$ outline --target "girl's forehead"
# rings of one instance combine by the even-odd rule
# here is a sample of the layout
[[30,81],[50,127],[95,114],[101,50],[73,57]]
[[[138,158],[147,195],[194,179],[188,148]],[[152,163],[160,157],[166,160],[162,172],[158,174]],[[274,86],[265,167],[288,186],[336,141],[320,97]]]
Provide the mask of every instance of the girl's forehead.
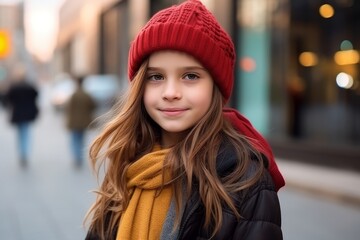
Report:
[[184,52],[173,50],[163,50],[152,53],[149,58],[149,67],[160,67],[166,65],[182,65],[187,66],[185,65],[202,67],[202,64],[190,54]]

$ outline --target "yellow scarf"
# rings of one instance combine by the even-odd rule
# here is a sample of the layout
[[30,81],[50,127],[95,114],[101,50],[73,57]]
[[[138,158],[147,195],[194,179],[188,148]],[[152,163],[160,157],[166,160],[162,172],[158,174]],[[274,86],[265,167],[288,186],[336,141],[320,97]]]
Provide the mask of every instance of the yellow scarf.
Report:
[[[159,189],[163,182],[163,176],[162,172],[163,164],[166,155],[169,151],[169,149],[160,150],[160,146],[155,146],[152,152],[144,156],[135,162],[128,168],[127,173],[128,182],[127,187],[132,191],[132,195],[128,207],[122,215],[117,233],[117,237],[116,240],[148,240],[159,239],[161,234],[163,224],[169,207],[171,202],[172,192],[172,188],[168,186],[163,188],[159,194]],[[171,180],[170,174],[167,170],[164,177],[165,182]]]

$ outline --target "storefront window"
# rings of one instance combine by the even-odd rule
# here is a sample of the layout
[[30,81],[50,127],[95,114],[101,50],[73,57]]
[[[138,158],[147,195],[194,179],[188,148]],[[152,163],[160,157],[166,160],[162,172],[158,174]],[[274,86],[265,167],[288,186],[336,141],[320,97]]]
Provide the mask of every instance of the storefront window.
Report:
[[360,45],[360,1],[348,0],[331,0],[327,1],[315,0],[237,0],[237,39],[236,43],[238,59],[236,68],[237,86],[235,90],[236,98],[236,107],[252,121],[257,129],[270,139],[311,143],[318,143],[323,145],[344,146],[359,146],[360,140],[360,81],[359,77]]
[[359,70],[359,51],[360,35],[358,30],[360,21],[360,1],[344,0],[323,1],[301,0],[290,0],[289,56],[289,70],[287,82],[287,99],[288,103],[287,134],[295,138],[339,144],[353,144],[360,143],[360,93]]

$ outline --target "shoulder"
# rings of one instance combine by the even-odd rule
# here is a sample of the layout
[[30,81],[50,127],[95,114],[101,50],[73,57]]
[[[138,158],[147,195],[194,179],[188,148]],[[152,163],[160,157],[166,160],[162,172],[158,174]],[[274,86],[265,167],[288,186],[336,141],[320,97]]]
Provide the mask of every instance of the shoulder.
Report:
[[[237,165],[242,161],[239,157],[237,153],[238,152],[235,146],[227,140],[225,138],[220,145],[217,157],[216,162],[217,171],[220,177],[220,178],[224,177],[233,172]],[[268,161],[265,156],[261,154],[261,160],[253,153],[249,153],[250,162],[247,166],[245,173],[241,180],[245,180],[250,177],[254,175],[258,170],[260,161],[263,161],[266,169]],[[265,180],[271,180],[271,178],[269,179],[266,178]]]
[[[246,209],[245,206],[249,204],[262,204],[267,205],[268,199],[274,199],[268,203],[278,205],[278,199],[277,194],[274,183],[267,167],[267,159],[263,154],[260,160],[255,154],[251,154],[249,163],[247,166],[243,176],[239,177],[239,182],[245,182],[257,174],[261,174],[260,178],[249,187],[238,192],[232,195],[234,200],[235,204],[241,213],[245,213],[252,208]],[[240,160],[237,154],[235,147],[230,142],[224,141],[221,145],[217,158],[217,170],[220,178],[223,178],[232,173]],[[264,168],[262,172],[259,165],[260,161],[264,161]]]
[[[280,205],[275,186],[268,170],[265,155],[260,160],[255,154],[250,156],[250,160],[243,176],[237,180],[243,183],[259,172],[261,169],[259,166],[260,161],[264,161],[265,168],[261,173],[260,178],[249,187],[231,194],[234,203],[240,215],[238,220],[234,213],[228,206],[224,206],[223,213],[224,223],[220,231],[217,239],[223,239],[227,238],[238,239],[269,239],[282,240],[281,219],[281,214]],[[233,171],[240,160],[234,145],[224,140],[220,147],[217,158],[217,169],[220,177],[223,178]]]
[[[257,174],[260,168],[260,161],[264,162],[264,169],[259,180],[246,191],[249,195],[252,192],[256,192],[262,189],[267,189],[276,192],[274,184],[268,169],[268,161],[266,157],[262,153],[260,158],[254,154],[250,153],[250,159],[249,163],[246,168],[244,175],[238,181],[245,181]],[[224,140],[221,145],[217,157],[217,169],[218,173],[221,178],[226,176],[232,172],[233,172],[235,168],[241,159],[240,160],[234,145],[230,143],[231,142]]]

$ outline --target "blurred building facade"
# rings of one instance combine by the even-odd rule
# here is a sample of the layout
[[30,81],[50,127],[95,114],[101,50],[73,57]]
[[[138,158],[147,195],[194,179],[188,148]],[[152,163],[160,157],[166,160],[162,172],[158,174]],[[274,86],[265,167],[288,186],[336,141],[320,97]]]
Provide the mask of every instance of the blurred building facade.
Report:
[[[358,31],[360,22],[360,1],[350,0],[226,0],[222,1],[202,0],[233,38],[237,50],[236,81],[230,105],[237,108],[251,120],[257,129],[267,137],[278,156],[340,166],[360,168],[360,97],[359,64],[360,32]],[[141,28],[154,13],[161,9],[182,1],[164,0],[66,0],[60,11],[60,30],[55,58],[58,71],[67,72],[74,74],[116,74],[125,87],[127,83],[127,56],[130,42]]]
[[0,5],[0,93],[4,91],[8,84],[13,72],[14,72],[16,67],[19,67],[19,62],[23,63],[20,65],[25,65],[26,60],[28,57],[27,52],[25,46],[24,35],[23,12],[23,4],[13,5]]

